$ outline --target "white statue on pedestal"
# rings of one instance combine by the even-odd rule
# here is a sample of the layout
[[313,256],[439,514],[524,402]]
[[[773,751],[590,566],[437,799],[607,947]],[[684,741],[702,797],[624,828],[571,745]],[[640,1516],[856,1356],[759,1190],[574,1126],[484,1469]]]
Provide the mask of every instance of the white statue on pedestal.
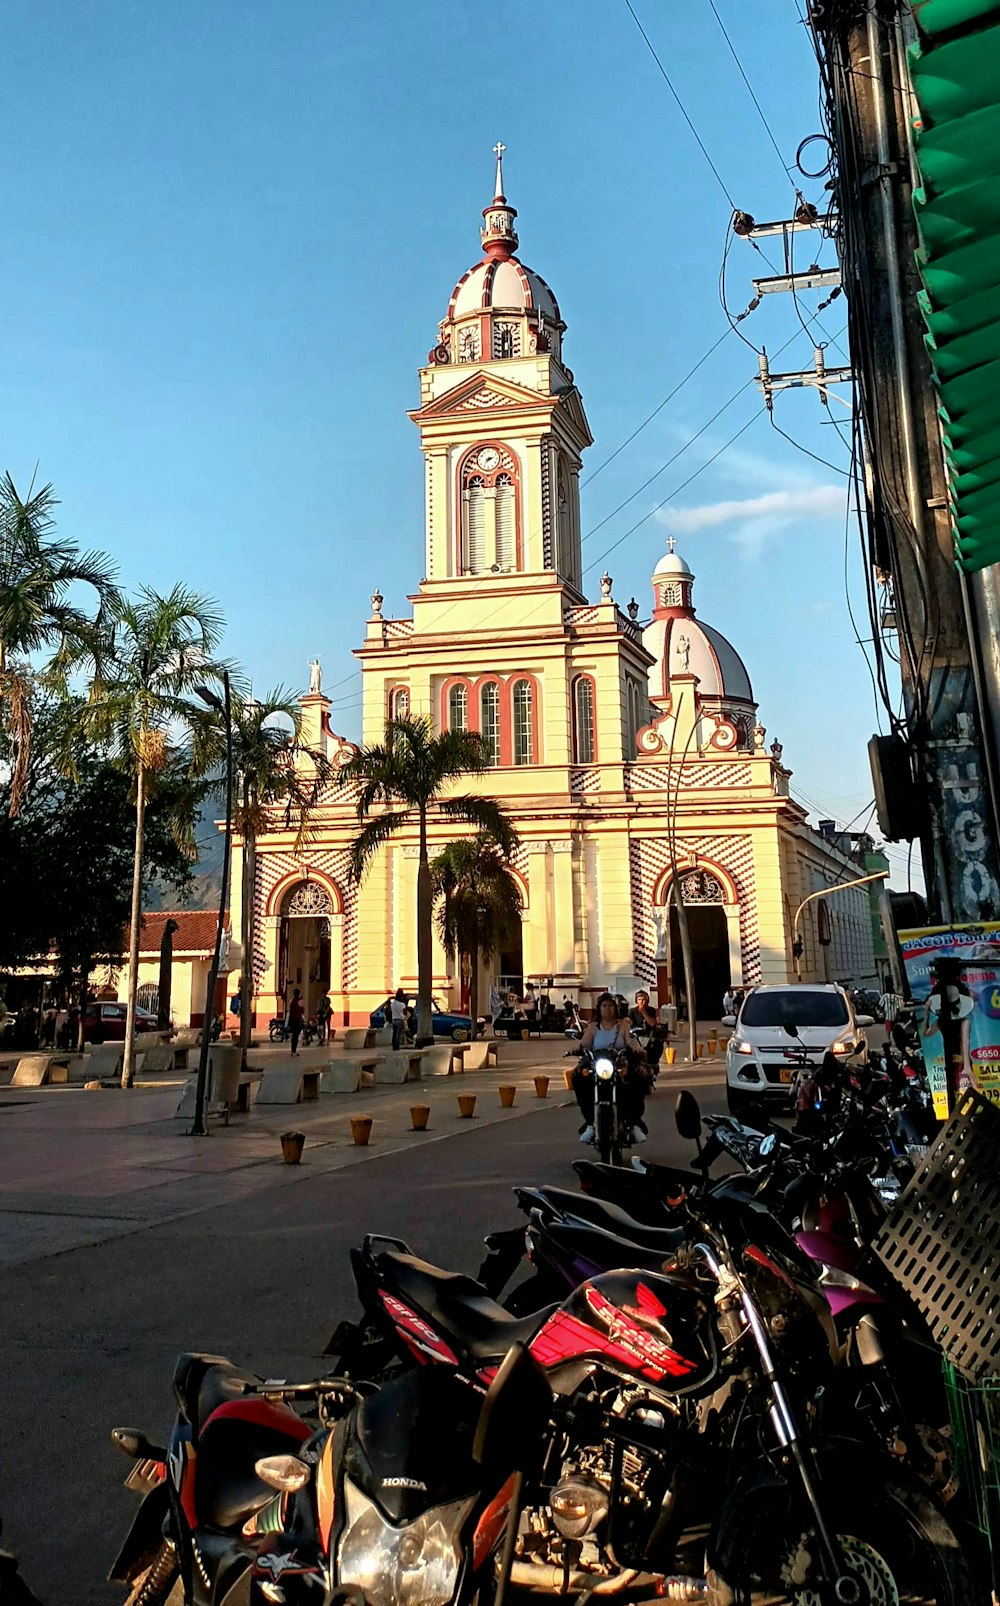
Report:
[[667,956],[668,910],[664,907],[653,908],[651,916],[655,937],[655,951],[654,958],[657,963],[666,963]]
[[310,681],[309,688],[310,694],[321,694],[322,690],[322,670],[320,662],[317,658],[310,662],[309,668],[310,670]]

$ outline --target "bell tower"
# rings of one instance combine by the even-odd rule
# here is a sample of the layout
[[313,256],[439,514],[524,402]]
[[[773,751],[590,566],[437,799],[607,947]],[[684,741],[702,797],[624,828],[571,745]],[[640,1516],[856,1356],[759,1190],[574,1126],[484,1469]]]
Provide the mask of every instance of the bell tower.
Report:
[[582,578],[579,483],[582,454],[592,441],[580,394],[563,359],[564,323],[554,294],[543,278],[518,260],[517,210],[506,199],[502,164],[505,146],[497,142],[494,199],[483,209],[482,256],[455,285],[426,364],[420,371],[420,407],[409,415],[419,428],[426,467],[426,581],[484,588],[516,576],[522,584],[560,582],[582,601]]

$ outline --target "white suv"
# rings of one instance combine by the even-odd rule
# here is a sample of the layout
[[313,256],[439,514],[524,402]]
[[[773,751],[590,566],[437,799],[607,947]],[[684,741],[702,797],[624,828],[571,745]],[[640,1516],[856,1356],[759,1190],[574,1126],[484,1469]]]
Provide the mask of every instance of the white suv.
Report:
[[799,984],[791,985],[763,985],[752,990],[743,1001],[738,1017],[725,1017],[722,1024],[736,1027],[726,1052],[727,1097],[730,1111],[737,1117],[744,1115],[750,1106],[764,1102],[787,1101],[794,1072],[805,1048],[809,1061],[818,1066],[827,1052],[846,1058],[867,1059],[868,1047],[862,1028],[874,1024],[870,1016],[856,1015],[847,994],[837,985]]

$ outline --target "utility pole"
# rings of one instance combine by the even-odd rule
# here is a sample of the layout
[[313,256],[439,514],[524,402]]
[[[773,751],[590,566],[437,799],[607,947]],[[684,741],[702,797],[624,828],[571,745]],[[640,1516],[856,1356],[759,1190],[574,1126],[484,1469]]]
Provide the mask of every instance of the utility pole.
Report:
[[812,3],[809,20],[818,49],[832,123],[840,263],[850,310],[851,355],[867,457],[867,522],[872,565],[891,578],[898,630],[904,701],[902,725],[893,738],[873,739],[873,767],[881,829],[891,840],[920,837],[930,918],[943,924],[1000,918],[1000,884],[997,768],[989,693],[991,664],[982,659],[976,609],[986,604],[974,594],[955,565],[938,410],[917,296],[921,287],[915,263],[918,238],[912,202],[914,171],[909,135],[909,91],[900,0],[873,0],[865,7],[846,0]]

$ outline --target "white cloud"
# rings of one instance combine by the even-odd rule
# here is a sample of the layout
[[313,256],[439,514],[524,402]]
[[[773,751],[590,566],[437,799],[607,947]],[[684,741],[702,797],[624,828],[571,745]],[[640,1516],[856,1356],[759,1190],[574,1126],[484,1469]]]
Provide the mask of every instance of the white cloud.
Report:
[[676,535],[683,535],[723,525],[737,524],[741,527],[738,533],[741,545],[753,544],[751,526],[756,524],[764,526],[754,539],[762,539],[773,530],[797,518],[827,517],[844,513],[845,488],[831,485],[788,488],[769,491],[755,497],[739,500],[725,500],[684,508],[666,506],[657,511],[656,518]]

